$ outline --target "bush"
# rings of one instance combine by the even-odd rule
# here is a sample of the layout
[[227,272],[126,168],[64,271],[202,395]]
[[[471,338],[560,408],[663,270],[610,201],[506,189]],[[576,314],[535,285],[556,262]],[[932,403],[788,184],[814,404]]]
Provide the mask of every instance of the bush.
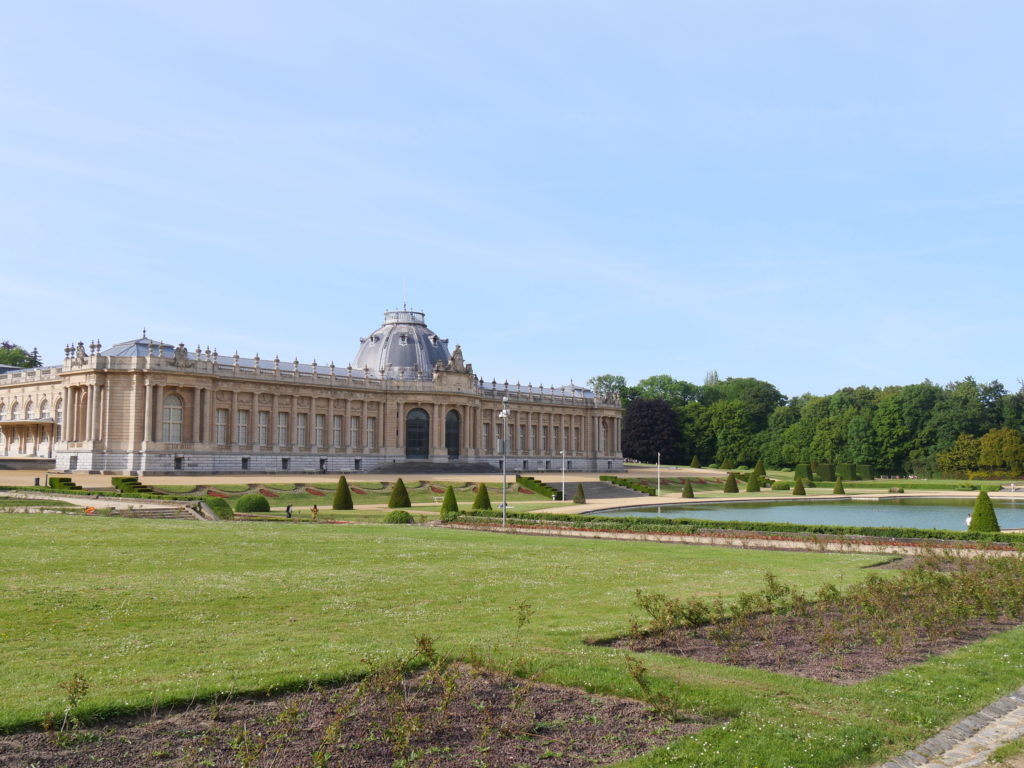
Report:
[[816,473],[821,481],[832,482],[836,480],[835,472],[832,464],[821,462],[817,464]]
[[760,492],[761,476],[755,472],[752,472],[749,476],[745,488],[746,492]]
[[392,509],[408,508],[412,506],[408,492],[402,479],[398,478],[395,483],[389,498],[387,506]]
[[727,493],[738,493],[738,488],[735,475],[730,472],[727,476],[724,484],[723,491]]
[[732,459],[725,459],[721,464],[721,468],[726,470],[733,469],[735,465]]
[[846,481],[853,481],[857,480],[856,470],[853,463],[845,462],[836,464],[836,476]]
[[350,510],[354,509],[351,491],[348,485],[346,477],[342,475],[339,479],[334,495],[332,505],[332,510]]
[[81,486],[74,482],[72,477],[56,476],[54,477],[50,477],[48,482],[50,487],[59,490],[83,490]]
[[542,482],[531,476],[526,476],[516,475],[516,481],[522,486],[544,497],[556,500],[562,500],[561,491],[553,487]]
[[475,510],[491,510],[492,506],[490,500],[488,491],[485,483],[480,483],[478,490],[474,498],[471,508]]
[[845,495],[846,493],[843,483],[842,477],[836,479],[832,491],[833,494],[840,495]]
[[682,494],[681,494],[683,498],[694,498],[694,493],[691,482],[690,478],[686,478],[683,485]]
[[452,485],[448,485],[443,498],[440,510],[440,520],[443,522],[450,522],[456,519],[459,514],[458,506],[453,487]]
[[980,491],[976,500],[971,517],[971,521],[967,531],[975,532],[998,533],[1001,531],[995,512],[993,505],[986,491]]
[[249,513],[270,512],[270,505],[267,497],[259,493],[250,493],[242,496],[235,502],[235,511],[241,513]]
[[220,520],[229,520],[233,518],[234,514],[228,501],[221,497],[211,497],[204,500],[207,505]]
[[576,490],[574,494],[573,501],[574,504],[586,504],[586,499],[583,487],[581,483],[577,483]]
[[794,474],[794,480],[802,479],[807,480],[812,479],[812,472],[809,465],[806,463],[799,463],[795,465]]
[[792,495],[806,496],[805,487],[802,478],[798,476],[795,481],[792,492]]
[[384,517],[383,522],[389,524],[411,524],[415,521],[413,517],[407,510],[397,508],[395,509],[391,509]]
[[690,465],[691,468],[701,468],[701,464],[698,455],[694,454],[691,460]]
[[774,490],[791,490],[792,484],[788,481],[778,480],[773,483],[772,488]]
[[127,493],[155,493],[155,489],[147,485],[142,484],[136,477],[111,477],[111,485],[119,491]]
[[904,488],[902,487],[890,487],[888,490],[889,493],[900,493],[900,494],[904,493]]
[[766,476],[766,472],[765,467],[763,460],[759,458],[756,463],[753,470],[754,474],[762,477]]
[[860,480],[870,480],[874,479],[874,466],[867,464],[856,464],[856,472]]

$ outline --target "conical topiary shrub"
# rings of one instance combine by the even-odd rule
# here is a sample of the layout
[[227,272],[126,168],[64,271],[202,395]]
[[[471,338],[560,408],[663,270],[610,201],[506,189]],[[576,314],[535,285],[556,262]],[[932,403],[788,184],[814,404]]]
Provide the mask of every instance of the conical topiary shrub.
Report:
[[738,493],[738,488],[735,476],[731,471],[727,476],[724,484],[723,491],[727,493]]
[[752,472],[748,478],[745,488],[746,492],[759,492],[760,490],[761,476],[754,472]]
[[838,477],[835,481],[832,491],[833,494],[840,495],[845,495],[846,493],[843,483],[842,477]]
[[731,458],[724,460],[721,464],[721,469],[732,469],[736,466]]
[[682,498],[694,498],[694,493],[690,478],[685,478],[684,485],[682,491]]
[[690,465],[691,468],[701,468],[701,463],[697,454],[694,454],[691,460]]
[[331,509],[337,510],[352,510],[354,507],[351,493],[345,476],[340,476],[334,495]]
[[573,504],[582,504],[586,503],[586,499],[583,487],[581,483],[578,483],[576,489],[573,499]]
[[968,531],[975,532],[1000,532],[1000,527],[994,509],[993,505],[986,491],[981,491],[978,496],[975,502]]
[[756,463],[754,467],[753,472],[760,477],[766,476],[766,472],[765,467],[763,460],[759,458]]
[[411,507],[411,501],[404,483],[402,479],[398,478],[395,483],[388,501],[388,507],[392,509],[397,509]]
[[456,519],[459,514],[458,506],[454,490],[452,485],[448,485],[443,498],[440,510],[440,520],[443,522],[449,522]]
[[472,505],[472,510],[491,510],[492,508],[487,488],[485,483],[480,483],[478,490],[474,498]]
[[797,477],[795,481],[793,486],[792,495],[796,495],[805,496],[806,493],[802,477]]

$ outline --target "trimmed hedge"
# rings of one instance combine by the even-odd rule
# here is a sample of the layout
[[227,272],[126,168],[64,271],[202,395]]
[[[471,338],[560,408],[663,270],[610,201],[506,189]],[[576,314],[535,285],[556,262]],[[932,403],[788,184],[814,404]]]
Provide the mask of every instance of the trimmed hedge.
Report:
[[738,489],[736,477],[731,471],[727,476],[723,488],[723,492],[728,493],[738,493]]
[[802,496],[806,495],[805,487],[803,481],[802,477],[797,477],[795,481],[793,486],[792,495],[797,495]]
[[599,481],[606,482],[619,486],[628,488],[638,492],[653,496],[657,494],[656,489],[638,481],[611,475],[599,475]]
[[531,476],[516,475],[516,482],[520,485],[540,495],[557,500],[562,500],[562,496],[561,491],[553,487],[542,482]]
[[49,487],[58,490],[84,490],[81,486],[74,482],[72,478],[61,476],[49,477]]
[[832,463],[819,462],[816,467],[815,472],[819,479],[823,481],[832,482],[837,480]]
[[778,480],[772,484],[772,490],[789,490],[792,488],[792,484],[790,481]]
[[221,497],[213,497],[204,500],[207,505],[220,520],[230,520],[234,518],[234,513],[230,505],[227,500]]
[[874,477],[874,469],[873,465],[867,464],[856,464],[856,471],[859,479],[865,481],[871,481]]
[[812,471],[808,463],[799,463],[795,465],[794,474],[794,480],[803,479],[808,480],[812,479]]
[[701,464],[698,455],[694,454],[692,458],[689,466],[692,468],[701,468]]
[[836,464],[836,476],[845,481],[857,481],[857,476],[854,464],[847,462]]
[[235,502],[235,511],[241,513],[258,513],[270,511],[270,505],[267,497],[259,493],[250,493],[242,496]]
[[135,477],[126,476],[124,477],[111,477],[111,483],[118,491],[132,493],[143,493],[154,494],[157,492],[152,487],[143,484]]
[[[506,518],[528,524],[542,526],[552,522],[565,523],[571,528],[672,533],[691,533],[720,530],[758,531],[772,533],[848,536],[893,539],[915,539],[1004,543],[1024,548],[1024,534],[951,531],[894,527],[866,527],[739,521],[712,521],[689,518],[615,518],[589,514],[551,514],[537,515],[533,513],[508,511]],[[473,510],[463,516],[470,518],[501,520],[501,516]]]
[[694,498],[694,493],[690,478],[687,477],[684,482],[681,496],[684,498]]

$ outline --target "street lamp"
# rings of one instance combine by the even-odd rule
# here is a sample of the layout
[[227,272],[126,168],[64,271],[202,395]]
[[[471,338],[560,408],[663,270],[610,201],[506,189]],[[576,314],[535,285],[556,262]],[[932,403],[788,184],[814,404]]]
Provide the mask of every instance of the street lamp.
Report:
[[661,484],[660,479],[660,451],[657,454],[657,496],[660,497],[660,488]]
[[502,397],[502,409],[498,416],[503,421],[502,436],[502,501],[501,505],[502,511],[502,527],[506,527],[507,493],[507,484],[506,480],[507,464],[508,420],[510,414],[508,407],[508,396]]
[[565,481],[566,461],[565,457],[566,453],[564,449],[560,451],[562,459],[562,501],[565,501]]

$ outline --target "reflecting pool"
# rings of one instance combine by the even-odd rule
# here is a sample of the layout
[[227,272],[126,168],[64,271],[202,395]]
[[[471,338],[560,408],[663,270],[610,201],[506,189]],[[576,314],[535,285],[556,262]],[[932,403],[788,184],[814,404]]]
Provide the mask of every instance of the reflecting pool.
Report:
[[[972,510],[974,498],[924,499],[919,498],[872,500],[851,497],[845,499],[794,501],[789,500],[736,503],[700,503],[640,507],[593,513],[598,516],[615,517],[687,518],[716,521],[775,522],[853,526],[884,526],[952,530],[966,530],[965,520]],[[1003,529],[1024,527],[1024,499],[1009,501],[993,500],[999,524]]]

